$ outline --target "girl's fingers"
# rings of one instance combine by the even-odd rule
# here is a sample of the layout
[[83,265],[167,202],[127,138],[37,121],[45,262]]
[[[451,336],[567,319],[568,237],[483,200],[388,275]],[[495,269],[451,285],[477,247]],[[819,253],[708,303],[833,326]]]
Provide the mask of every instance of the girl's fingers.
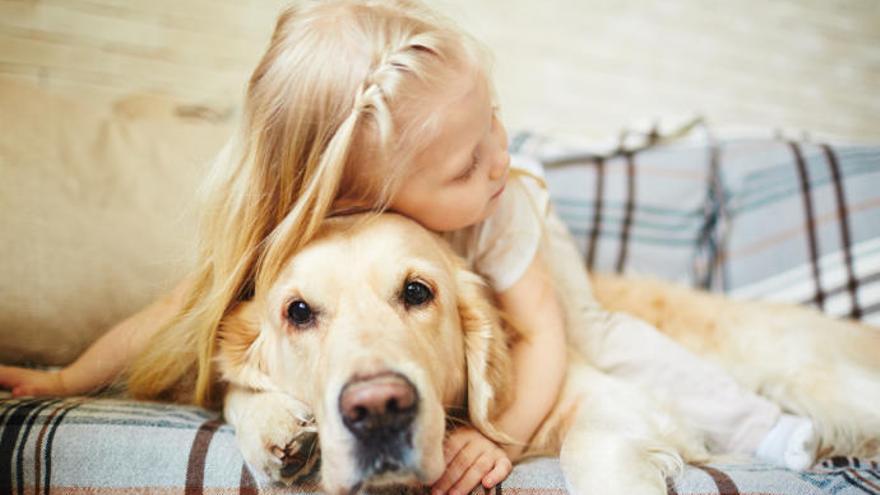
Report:
[[30,386],[24,385],[20,385],[12,388],[11,392],[13,397],[17,398],[20,397],[30,397],[40,395],[39,391]]
[[466,432],[460,431],[454,431],[446,440],[443,447],[444,453],[444,462],[448,465],[468,442],[470,438]]
[[471,492],[474,488],[480,484],[482,478],[491,471],[495,463],[490,452],[485,452],[477,458],[464,473],[450,491],[450,495],[466,495]]
[[0,372],[0,388],[11,389],[14,396],[32,394],[34,386],[40,380],[40,376],[29,370],[12,367],[4,367]]
[[48,395],[52,395],[57,393],[50,388],[42,384],[39,383],[35,384],[25,384],[17,386],[12,389],[12,393],[13,397],[34,397]]
[[13,397],[45,395],[60,394],[64,392],[58,374],[53,372],[20,368],[14,367],[2,366],[0,369],[0,387],[11,390]]
[[0,366],[0,387],[9,388],[14,388],[21,380],[22,370],[18,368],[6,366]]
[[512,462],[505,456],[497,460],[491,471],[482,478],[482,484],[486,489],[490,489],[506,478],[512,470]]
[[455,483],[459,481],[464,474],[479,456],[482,452],[477,444],[466,440],[464,446],[459,449],[457,453],[447,464],[446,470],[441,477],[433,486],[432,493],[446,493]]
[[482,483],[485,488],[490,488],[496,485],[508,476],[512,469],[512,463],[501,448],[478,433],[472,430],[463,429],[452,433],[444,444],[444,458],[447,464],[445,472],[434,484],[432,488],[432,494],[438,494],[447,493],[455,495],[465,495]]

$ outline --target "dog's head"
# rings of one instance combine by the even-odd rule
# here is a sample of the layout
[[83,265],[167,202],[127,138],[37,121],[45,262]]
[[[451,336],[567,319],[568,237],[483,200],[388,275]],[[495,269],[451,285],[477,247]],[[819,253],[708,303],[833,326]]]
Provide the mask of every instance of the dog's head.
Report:
[[496,434],[490,422],[507,399],[499,395],[510,375],[507,339],[481,279],[470,271],[442,240],[404,217],[388,214],[373,217],[355,216],[329,220],[319,236],[290,260],[270,288],[257,288],[257,297],[234,311],[222,324],[218,354],[224,379],[247,387],[280,389],[311,405],[318,423],[322,455],[322,484],[330,493],[346,493],[365,485],[399,483],[432,484],[445,470],[442,447],[446,427],[446,409],[465,406],[469,420],[486,434]]

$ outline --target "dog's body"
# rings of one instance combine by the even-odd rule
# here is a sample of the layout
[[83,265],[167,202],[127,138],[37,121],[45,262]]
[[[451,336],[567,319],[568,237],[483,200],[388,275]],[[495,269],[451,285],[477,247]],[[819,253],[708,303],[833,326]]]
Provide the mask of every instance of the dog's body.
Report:
[[[484,285],[440,239],[400,216],[386,215],[377,218],[351,217],[329,221],[320,237],[296,255],[271,288],[258,288],[255,301],[241,305],[223,324],[218,352],[224,379],[231,383],[224,412],[236,428],[243,454],[251,466],[277,480],[289,480],[315,464],[307,457],[315,437],[310,415],[313,411],[320,439],[322,485],[329,493],[350,493],[370,484],[431,483],[444,471],[442,445],[448,417],[462,416],[490,437],[503,438],[491,421],[511,400],[509,342],[520,337],[501,324]],[[595,295],[614,309],[633,312],[651,322],[690,349],[724,366],[743,384],[796,413],[811,416],[819,427],[824,453],[863,453],[875,451],[880,433],[880,333],[850,323],[833,321],[805,309],[735,302],[651,282],[636,284],[615,279],[596,279]],[[566,313],[571,345],[567,378],[561,396],[524,453],[558,453],[569,485],[577,493],[666,493],[665,479],[685,463],[707,460],[703,437],[650,390],[595,369],[590,356],[589,314],[582,303],[591,290],[574,248],[558,220],[551,219],[542,253],[557,283]]]

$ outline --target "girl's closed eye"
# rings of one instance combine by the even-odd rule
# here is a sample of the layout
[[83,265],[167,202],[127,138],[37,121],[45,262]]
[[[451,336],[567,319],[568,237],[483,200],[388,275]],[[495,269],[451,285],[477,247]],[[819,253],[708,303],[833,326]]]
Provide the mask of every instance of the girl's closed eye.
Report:
[[453,180],[458,181],[466,181],[471,178],[476,170],[479,163],[479,157],[474,152],[470,166],[466,169]]

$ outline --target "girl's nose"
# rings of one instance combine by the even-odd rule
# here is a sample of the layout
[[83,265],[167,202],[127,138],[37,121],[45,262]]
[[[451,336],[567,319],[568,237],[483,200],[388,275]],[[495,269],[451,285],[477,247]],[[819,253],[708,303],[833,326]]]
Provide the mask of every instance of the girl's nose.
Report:
[[508,150],[508,143],[506,129],[496,115],[493,118],[493,134],[496,146],[495,158],[489,173],[490,180],[499,180],[503,178],[507,172],[510,164],[510,156]]
[[498,154],[490,170],[489,178],[494,181],[502,179],[506,173],[510,163],[510,156],[507,150],[501,150]]

